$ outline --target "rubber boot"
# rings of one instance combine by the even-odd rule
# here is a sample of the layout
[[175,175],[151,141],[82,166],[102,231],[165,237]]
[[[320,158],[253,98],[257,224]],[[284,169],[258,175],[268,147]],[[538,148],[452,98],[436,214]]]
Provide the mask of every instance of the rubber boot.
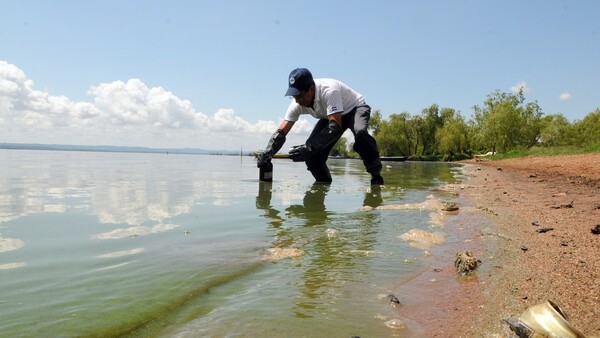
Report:
[[315,179],[315,183],[328,184],[332,183],[332,178],[329,170],[327,166],[317,169],[313,169],[309,170]]
[[381,177],[382,164],[379,158],[378,158],[373,162],[368,164],[365,164],[366,170],[370,173],[372,177],[371,180],[371,184],[374,185],[382,185],[384,184],[384,180],[382,176]]

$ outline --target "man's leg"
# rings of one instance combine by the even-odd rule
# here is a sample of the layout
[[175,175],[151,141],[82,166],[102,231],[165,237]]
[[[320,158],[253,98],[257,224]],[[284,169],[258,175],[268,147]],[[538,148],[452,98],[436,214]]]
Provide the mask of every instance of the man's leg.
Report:
[[384,184],[383,178],[381,175],[382,166],[376,141],[369,133],[368,130],[371,108],[367,104],[356,108],[354,115],[353,122],[350,126],[355,138],[354,149],[361,157],[366,169],[372,176],[371,183],[374,184]]
[[[326,164],[327,159],[329,154],[331,150],[335,144],[335,142],[329,146],[324,148],[317,152],[311,155],[306,161],[307,170],[309,170],[315,179],[317,183],[324,183],[328,184],[332,182],[332,178],[329,170]],[[321,130],[328,127],[329,119],[320,119],[316,124],[311,134],[307,140],[307,142],[317,135],[318,135]]]

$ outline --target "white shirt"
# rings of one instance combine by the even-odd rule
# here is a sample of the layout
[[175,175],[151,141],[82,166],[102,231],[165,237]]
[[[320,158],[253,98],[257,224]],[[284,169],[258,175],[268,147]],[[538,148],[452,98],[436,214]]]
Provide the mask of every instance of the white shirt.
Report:
[[341,112],[343,116],[356,107],[365,104],[363,95],[355,91],[342,82],[334,79],[323,78],[321,79],[314,79],[315,85],[315,94],[313,108],[301,106],[293,100],[289,105],[284,119],[292,122],[296,122],[301,114],[309,114],[318,119],[323,119],[332,114]]

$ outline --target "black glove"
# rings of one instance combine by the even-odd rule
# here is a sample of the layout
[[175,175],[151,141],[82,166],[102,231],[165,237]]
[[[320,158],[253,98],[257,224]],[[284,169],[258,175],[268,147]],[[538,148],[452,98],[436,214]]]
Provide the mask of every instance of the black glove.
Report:
[[289,152],[290,158],[295,162],[306,161],[309,157],[318,152],[337,142],[343,133],[341,126],[333,120],[330,120],[326,129],[325,127],[315,135],[307,140],[306,144],[292,147]]
[[303,145],[292,147],[289,152],[290,158],[296,162],[303,161],[318,152],[337,142],[343,133],[341,126],[333,120],[330,120],[327,128],[324,128],[311,138]]
[[310,149],[308,149],[306,144],[295,146],[294,146],[290,149],[289,154],[289,158],[293,160],[295,162],[301,162],[305,161],[310,152]]
[[257,167],[260,168],[270,163],[272,159],[274,154],[278,152],[286,141],[286,136],[281,130],[277,130],[271,137],[267,146],[264,151],[257,155]]
[[260,152],[257,156],[257,167],[259,168],[263,167],[267,165],[271,162],[272,156],[271,158],[270,154],[264,152]]

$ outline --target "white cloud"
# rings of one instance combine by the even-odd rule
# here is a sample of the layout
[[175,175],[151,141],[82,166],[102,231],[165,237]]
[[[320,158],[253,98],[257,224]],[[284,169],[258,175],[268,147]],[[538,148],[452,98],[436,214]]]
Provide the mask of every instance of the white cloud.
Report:
[[[212,117],[196,110],[191,102],[178,97],[173,93],[161,87],[149,87],[138,78],[90,86],[88,94],[93,97],[92,102],[75,102],[64,96],[56,96],[44,91],[36,90],[32,81],[16,66],[0,60],[0,142],[33,143],[51,143],[164,147],[184,147],[214,149],[239,149],[242,145],[246,150],[263,148],[280,122],[262,120],[254,123],[245,120],[230,109],[220,108]],[[313,125],[303,119],[298,121],[288,138],[297,144],[307,136]]]
[[525,81],[520,81],[520,82],[516,84],[510,88],[511,92],[512,92],[516,94],[521,90],[522,90],[523,94],[530,92],[530,88]]
[[250,124],[238,116],[236,116],[233,110],[229,109],[220,109],[214,116],[208,119],[207,123],[203,123],[200,127],[210,126],[211,129],[227,132],[240,132],[245,130]]
[[572,94],[568,92],[567,92],[560,94],[560,96],[559,97],[561,101],[568,101],[572,99]]
[[202,120],[206,119],[205,115],[195,111],[190,101],[180,99],[170,92],[165,90],[161,87],[149,88],[139,79],[131,79],[126,82],[118,81],[92,86],[88,93],[95,97],[94,104],[99,111],[104,112],[112,125],[141,125],[171,128],[190,128],[194,126],[197,119]]

